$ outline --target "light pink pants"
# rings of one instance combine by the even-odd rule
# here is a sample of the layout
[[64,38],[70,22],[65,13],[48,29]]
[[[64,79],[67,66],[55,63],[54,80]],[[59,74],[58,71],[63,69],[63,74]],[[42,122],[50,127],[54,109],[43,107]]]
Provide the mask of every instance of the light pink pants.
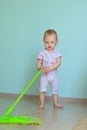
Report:
[[40,82],[40,92],[47,92],[47,88],[48,84],[50,84],[52,92],[52,94],[58,94],[58,79],[57,74],[53,75],[48,75],[42,74]]

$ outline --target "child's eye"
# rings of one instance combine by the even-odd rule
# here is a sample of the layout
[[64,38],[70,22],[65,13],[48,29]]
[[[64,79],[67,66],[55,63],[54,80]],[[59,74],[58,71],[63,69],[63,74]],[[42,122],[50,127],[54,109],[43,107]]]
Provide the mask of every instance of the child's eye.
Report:
[[45,42],[47,44],[50,42]]

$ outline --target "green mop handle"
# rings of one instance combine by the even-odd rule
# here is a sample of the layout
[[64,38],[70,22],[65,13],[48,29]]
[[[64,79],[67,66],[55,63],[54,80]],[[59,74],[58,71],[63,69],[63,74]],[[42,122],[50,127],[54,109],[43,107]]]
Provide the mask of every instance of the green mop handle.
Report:
[[8,116],[13,110],[15,106],[16,106],[23,96],[31,86],[35,81],[41,73],[42,71],[43,70],[39,70],[30,82],[25,88],[22,92],[18,97],[14,103],[13,103],[11,107],[10,105],[10,107],[4,114],[4,116]]

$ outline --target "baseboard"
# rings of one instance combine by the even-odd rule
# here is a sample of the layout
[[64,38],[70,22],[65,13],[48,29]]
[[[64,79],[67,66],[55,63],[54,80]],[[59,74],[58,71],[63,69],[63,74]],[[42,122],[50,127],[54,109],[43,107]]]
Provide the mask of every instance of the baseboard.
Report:
[[[71,98],[63,97],[59,97],[59,101],[66,102],[79,103],[87,103],[87,99],[79,98]],[[19,94],[7,93],[0,93],[0,98],[16,98],[20,95]],[[23,99],[28,99],[35,98],[35,99],[40,97],[37,95],[25,95],[24,94]],[[51,101],[52,100],[52,96],[46,96],[46,99],[47,101]]]

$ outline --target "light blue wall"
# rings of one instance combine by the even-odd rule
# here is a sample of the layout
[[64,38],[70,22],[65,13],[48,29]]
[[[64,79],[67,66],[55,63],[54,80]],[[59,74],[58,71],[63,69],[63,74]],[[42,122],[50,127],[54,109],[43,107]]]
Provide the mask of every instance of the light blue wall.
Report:
[[[45,30],[49,28],[53,28],[58,32],[59,38],[59,44],[57,47],[60,51],[62,55],[62,63],[60,68],[59,68],[60,90],[60,96],[66,97],[83,98],[87,98],[87,42],[87,0],[35,0],[0,0],[0,92],[11,93],[20,93],[36,73],[36,66],[37,56],[40,50],[44,48],[43,44],[42,37]],[[27,93],[37,95],[39,91],[38,89],[39,87],[39,78],[33,85]],[[51,95],[51,91],[49,90],[47,94],[47,95]]]

